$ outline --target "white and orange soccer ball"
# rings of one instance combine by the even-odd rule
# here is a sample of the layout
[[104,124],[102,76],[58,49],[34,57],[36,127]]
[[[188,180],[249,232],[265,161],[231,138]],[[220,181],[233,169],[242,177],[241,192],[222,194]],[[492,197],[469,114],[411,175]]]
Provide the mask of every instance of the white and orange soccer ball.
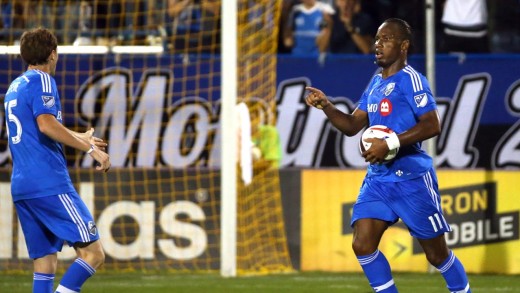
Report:
[[[386,139],[390,137],[394,132],[393,130],[383,125],[373,125],[364,131],[360,140],[359,147],[361,153],[367,150],[371,147],[371,143],[365,141],[365,139],[372,138]],[[386,157],[384,158],[385,162],[389,161],[395,158],[400,148],[395,148],[397,149],[390,150]]]

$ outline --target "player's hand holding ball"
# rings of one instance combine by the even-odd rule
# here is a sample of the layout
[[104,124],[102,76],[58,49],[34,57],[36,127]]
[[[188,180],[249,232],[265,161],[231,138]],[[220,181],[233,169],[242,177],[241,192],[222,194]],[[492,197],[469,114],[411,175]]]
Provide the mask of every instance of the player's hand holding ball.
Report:
[[394,159],[399,151],[400,143],[396,133],[388,127],[381,125],[372,125],[363,132],[359,145],[360,151],[366,162],[372,163],[387,163]]
[[314,107],[318,109],[323,109],[327,107],[331,104],[327,97],[326,96],[321,90],[311,87],[306,87],[306,89],[309,93],[306,95],[305,100],[307,105]]

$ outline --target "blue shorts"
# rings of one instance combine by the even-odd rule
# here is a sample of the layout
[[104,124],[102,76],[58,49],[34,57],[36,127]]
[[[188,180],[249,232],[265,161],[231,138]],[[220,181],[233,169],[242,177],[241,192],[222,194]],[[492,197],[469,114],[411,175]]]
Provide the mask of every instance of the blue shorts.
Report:
[[352,226],[357,220],[367,218],[377,219],[385,221],[391,225],[397,222],[400,218],[408,228],[412,236],[421,239],[432,239],[451,230],[443,215],[441,206],[437,180],[434,170],[430,169],[427,173],[420,177],[414,179],[397,182],[383,182],[375,180],[372,178],[365,178],[363,183],[357,200],[353,207],[353,213],[351,223]]
[[61,251],[63,245],[65,240],[70,247],[77,243],[89,243],[100,239],[95,223],[91,214],[84,203],[76,192],[70,193],[17,201],[14,203],[16,208],[17,214],[21,224],[29,254],[32,259],[38,258]]

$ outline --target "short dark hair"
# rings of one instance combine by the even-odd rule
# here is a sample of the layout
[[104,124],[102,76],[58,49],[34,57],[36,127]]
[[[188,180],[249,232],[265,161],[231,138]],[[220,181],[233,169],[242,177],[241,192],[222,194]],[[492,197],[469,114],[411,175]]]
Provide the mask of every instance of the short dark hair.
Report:
[[20,54],[22,58],[27,64],[32,65],[37,65],[46,64],[50,55],[51,55],[52,51],[57,49],[57,40],[55,36],[52,32],[47,29],[43,28],[36,28],[23,33],[20,40]]
[[413,39],[413,30],[409,24],[404,20],[397,18],[390,18],[386,20],[385,19],[384,23],[389,23],[396,24],[399,28],[400,37],[404,40],[408,40],[410,45],[408,49],[408,53],[414,52],[413,51],[414,46]]

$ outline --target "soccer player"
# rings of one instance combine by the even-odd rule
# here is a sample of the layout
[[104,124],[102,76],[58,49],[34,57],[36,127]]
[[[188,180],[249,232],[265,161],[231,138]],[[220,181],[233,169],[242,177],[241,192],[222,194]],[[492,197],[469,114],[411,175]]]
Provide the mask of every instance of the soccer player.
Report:
[[4,104],[9,146],[13,163],[11,183],[11,191],[18,216],[25,238],[28,251],[34,266],[33,293],[50,293],[53,289],[53,282],[57,266],[57,252],[61,250],[65,241],[76,250],[78,257],[66,271],[56,291],[62,293],[79,292],[82,285],[104,261],[104,254],[93,217],[75,190],[68,172],[62,144],[85,152],[98,162],[97,170],[108,172],[110,165],[109,155],[104,151],[107,145],[104,141],[93,136],[94,128],[82,134],[71,130],[62,125],[62,111],[56,83],[53,77],[58,59],[56,36],[48,30],[40,28],[24,32],[20,40],[20,55],[28,65],[28,69],[11,83],[5,96]]
[[[372,138],[365,140],[373,145],[362,154],[369,165],[356,202],[354,206],[351,224],[354,230],[352,248],[374,292],[398,292],[391,273],[389,263],[378,247],[381,238],[385,230],[400,219],[406,224],[412,236],[417,238],[425,253],[427,260],[441,272],[451,293],[471,292],[465,269],[459,260],[447,246],[444,234],[452,230],[442,214],[437,180],[431,157],[426,154],[420,147],[421,142],[438,135],[441,129],[437,108],[426,78],[406,63],[412,39],[412,29],[405,21],[393,18],[385,21],[378,29],[375,39],[375,52],[376,64],[382,69],[381,73],[374,76],[360,99],[358,107],[352,114],[346,114],[337,109],[327,98],[323,92],[315,88],[308,87],[307,104],[323,110],[330,121],[337,129],[348,136],[353,136],[368,125],[384,125],[397,132],[385,139]],[[389,150],[401,147],[395,159],[387,163],[382,163]]]

